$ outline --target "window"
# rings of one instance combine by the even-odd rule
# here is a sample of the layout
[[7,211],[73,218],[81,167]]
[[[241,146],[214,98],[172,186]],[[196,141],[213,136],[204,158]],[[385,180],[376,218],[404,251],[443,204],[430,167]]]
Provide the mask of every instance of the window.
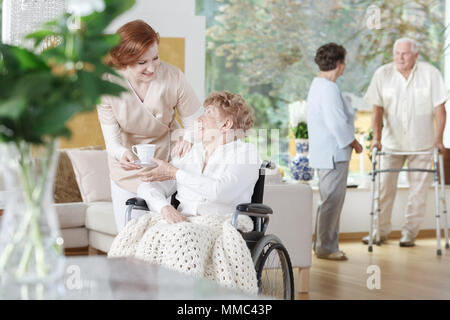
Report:
[[[241,93],[254,108],[256,116],[256,128],[279,128],[281,161],[285,166],[288,141],[288,103],[306,99],[310,83],[319,70],[314,62],[315,51],[319,46],[328,42],[337,42],[347,49],[347,68],[345,74],[338,80],[338,84],[345,96],[350,99],[353,107],[357,109],[355,123],[358,138],[367,136],[371,125],[371,106],[367,105],[362,98],[374,72],[378,67],[392,60],[392,46],[396,39],[406,36],[416,39],[420,45],[420,59],[430,62],[443,71],[444,49],[444,23],[445,1],[399,0],[366,1],[360,0],[326,0],[322,1],[294,0],[197,0],[197,14],[206,16],[207,25],[206,80],[206,93],[216,90],[227,90]],[[354,153],[350,166],[351,173],[360,173],[360,164],[364,163],[363,171],[370,171],[370,163],[366,151],[363,161]]]

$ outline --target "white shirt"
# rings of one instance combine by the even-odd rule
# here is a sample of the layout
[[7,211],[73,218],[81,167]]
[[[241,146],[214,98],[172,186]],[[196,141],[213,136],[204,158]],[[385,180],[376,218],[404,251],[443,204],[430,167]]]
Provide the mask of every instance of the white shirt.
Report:
[[382,145],[388,149],[402,151],[418,151],[432,148],[435,136],[434,125],[434,108],[446,102],[448,98],[443,79],[438,69],[426,62],[417,62],[407,80],[397,69],[394,63],[390,63],[378,68],[374,75],[364,98],[370,104],[384,108],[383,118]]
[[142,183],[138,188],[137,195],[141,198],[145,199],[150,211],[160,213],[162,208],[170,204],[170,196],[177,190],[176,198],[181,202],[177,210],[184,214],[191,215],[228,214],[234,212],[237,204],[250,202],[255,184],[259,176],[260,160],[257,149],[254,145],[237,140],[218,147],[211,156],[203,172],[202,168],[204,163],[205,151],[201,143],[195,143],[190,151],[182,158],[173,159],[171,163],[179,169],[176,175],[176,180],[157,182]]
[[343,97],[336,83],[325,78],[315,77],[309,90],[307,101],[307,119],[309,142],[309,158],[311,167],[322,169],[333,169],[336,162],[349,161],[351,157],[352,149],[349,145],[355,140],[354,133],[354,111]]

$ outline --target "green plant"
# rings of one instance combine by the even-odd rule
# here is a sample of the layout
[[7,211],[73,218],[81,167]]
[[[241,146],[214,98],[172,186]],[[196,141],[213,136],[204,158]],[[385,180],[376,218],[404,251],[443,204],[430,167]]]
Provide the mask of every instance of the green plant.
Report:
[[367,143],[366,146],[366,150],[370,151],[370,149],[373,139],[373,133],[372,129],[369,129],[368,134],[364,139]]
[[[114,70],[103,63],[104,56],[120,41],[118,35],[109,35],[104,33],[106,27],[119,15],[133,6],[135,0],[104,0],[105,6],[104,11],[77,18],[67,14],[54,21],[45,24],[40,30],[25,37],[34,41],[34,49],[28,49],[0,43],[0,142],[7,143],[12,155],[18,155],[16,163],[9,160],[8,164],[18,175],[25,209],[20,215],[17,228],[0,253],[0,271],[4,270],[14,250],[19,251],[21,256],[14,275],[19,279],[31,271],[41,278],[47,276],[53,269],[45,262],[51,259],[45,251],[45,241],[42,235],[47,231],[40,225],[46,189],[51,178],[50,169],[52,160],[55,156],[54,149],[54,140],[61,136],[70,137],[67,121],[76,113],[93,110],[100,101],[102,95],[118,95],[127,89],[104,79],[107,74],[119,76]],[[53,247],[58,255],[62,253],[61,243],[55,242]],[[53,46],[44,50],[40,49],[49,39],[53,39]],[[42,162],[36,156],[36,151],[44,149]],[[35,261],[33,270],[33,256]],[[24,242],[23,251],[21,246]]]
[[299,122],[296,127],[292,128],[291,127],[291,132],[292,132],[295,139],[308,139],[308,131],[307,124],[304,122]]
[[[70,27],[75,18],[68,14],[44,25],[42,29],[25,37],[34,40],[35,50],[30,50],[15,46],[0,44],[0,141],[17,143],[21,141],[38,144],[60,136],[71,136],[66,123],[76,113],[93,110],[102,95],[118,95],[126,89],[103,79],[105,74],[117,75],[114,70],[103,63],[103,59],[110,49],[119,42],[118,35],[108,35],[103,32],[114,18],[130,8],[134,4],[134,0],[105,0],[105,9],[101,12],[95,12],[79,19],[79,28]],[[58,43],[49,49],[38,52],[37,48],[43,44],[50,36]]]

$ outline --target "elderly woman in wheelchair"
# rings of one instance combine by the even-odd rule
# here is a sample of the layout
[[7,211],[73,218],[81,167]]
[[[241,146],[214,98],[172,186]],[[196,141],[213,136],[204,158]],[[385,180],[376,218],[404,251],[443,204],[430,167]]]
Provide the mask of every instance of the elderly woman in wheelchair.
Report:
[[[252,111],[243,98],[239,95],[226,92],[214,92],[204,102],[205,112],[198,120],[198,137],[201,143],[195,143],[190,151],[181,158],[172,159],[171,164],[154,158],[158,167],[141,172],[141,178],[144,182],[138,188],[138,198],[128,199],[127,221],[131,216],[131,208],[149,210],[148,214],[130,220],[115,239],[108,254],[111,257],[132,256],[188,274],[214,280],[225,286],[239,289],[255,294],[261,291],[262,272],[268,256],[263,255],[269,251],[277,253],[281,263],[282,275],[281,294],[280,298],[293,298],[293,280],[290,262],[287,252],[277,237],[264,235],[271,209],[262,204],[263,181],[264,177],[260,175],[260,160],[255,146],[242,141],[246,133],[253,125]],[[172,203],[168,200],[172,195]]]

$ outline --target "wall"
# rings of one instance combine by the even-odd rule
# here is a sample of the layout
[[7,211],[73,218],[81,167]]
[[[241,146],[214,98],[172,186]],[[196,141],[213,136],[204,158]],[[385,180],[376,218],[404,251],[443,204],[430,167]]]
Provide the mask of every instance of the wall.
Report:
[[[370,189],[365,188],[363,189],[355,188],[357,189],[348,188],[340,222],[340,233],[363,232],[368,232],[369,228],[370,215],[371,197]],[[408,201],[408,187],[399,187],[394,205],[392,216],[392,231],[400,230],[404,222],[404,216]],[[430,187],[427,200],[427,211],[420,229],[435,229],[436,222],[435,217],[434,187]],[[316,188],[313,192],[313,231],[315,226],[315,221],[318,203],[320,198],[318,190]],[[446,199],[450,202],[450,186],[446,186]],[[443,225],[443,218],[441,218],[441,228]],[[447,204],[449,210],[450,208]]]

